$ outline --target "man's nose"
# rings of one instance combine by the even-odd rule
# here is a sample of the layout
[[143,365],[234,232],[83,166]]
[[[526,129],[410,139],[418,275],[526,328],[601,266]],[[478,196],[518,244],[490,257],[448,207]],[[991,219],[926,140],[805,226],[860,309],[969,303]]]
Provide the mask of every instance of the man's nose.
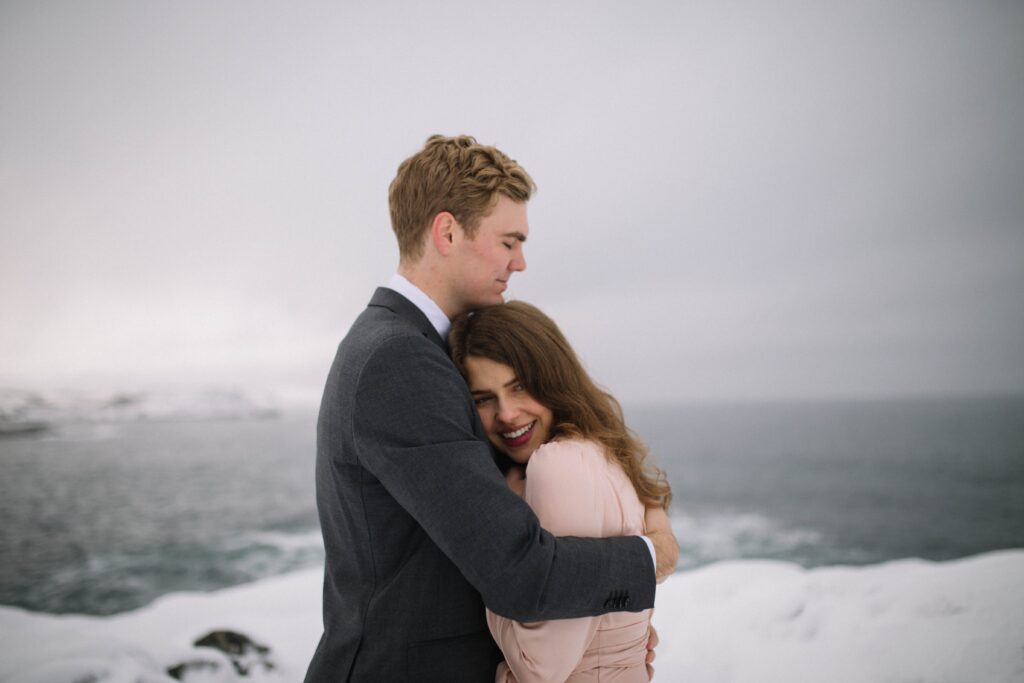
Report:
[[526,270],[526,264],[525,255],[524,250],[520,249],[515,252],[509,265],[509,269],[514,272],[520,272]]

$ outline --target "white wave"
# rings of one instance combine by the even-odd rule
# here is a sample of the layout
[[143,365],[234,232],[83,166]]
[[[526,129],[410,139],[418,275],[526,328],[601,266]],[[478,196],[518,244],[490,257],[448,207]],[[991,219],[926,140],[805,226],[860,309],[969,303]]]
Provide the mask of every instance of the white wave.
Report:
[[235,568],[247,576],[257,578],[277,575],[309,566],[322,564],[324,555],[324,547],[320,530],[294,533],[264,531],[245,534],[227,543],[223,549],[233,556],[232,562]]
[[321,530],[317,529],[309,531],[293,533],[270,531],[257,532],[244,537],[247,542],[274,547],[286,552],[295,551],[303,551],[311,549],[323,550],[324,546]]
[[812,546],[822,541],[822,536],[818,531],[790,527],[765,516],[751,513],[718,513],[698,515],[688,515],[673,509],[671,517],[673,529],[681,547],[681,564],[685,567],[692,567],[713,561],[751,557],[775,556],[805,546]]

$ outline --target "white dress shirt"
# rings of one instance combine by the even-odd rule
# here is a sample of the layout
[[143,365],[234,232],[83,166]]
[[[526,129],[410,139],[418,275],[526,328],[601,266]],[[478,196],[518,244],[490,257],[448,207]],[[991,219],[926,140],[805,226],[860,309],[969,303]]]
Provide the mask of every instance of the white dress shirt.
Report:
[[415,285],[399,273],[395,273],[391,278],[386,287],[400,294],[413,303],[428,319],[432,326],[436,329],[442,340],[446,341],[451,322],[439,306],[426,294]]

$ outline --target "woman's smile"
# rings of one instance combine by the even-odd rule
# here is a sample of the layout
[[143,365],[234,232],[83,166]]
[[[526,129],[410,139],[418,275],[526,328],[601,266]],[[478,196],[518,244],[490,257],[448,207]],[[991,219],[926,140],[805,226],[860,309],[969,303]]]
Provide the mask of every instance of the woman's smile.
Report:
[[531,438],[533,429],[537,422],[537,419],[524,426],[510,431],[498,432],[501,437],[509,447],[515,447],[520,446],[528,442]]

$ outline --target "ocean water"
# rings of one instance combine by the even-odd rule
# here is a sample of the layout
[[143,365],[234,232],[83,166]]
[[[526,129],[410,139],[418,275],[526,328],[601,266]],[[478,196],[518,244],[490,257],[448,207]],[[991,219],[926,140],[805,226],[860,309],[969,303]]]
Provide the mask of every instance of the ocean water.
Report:
[[[804,565],[867,564],[908,557],[942,560],[1024,545],[1024,398],[967,399],[686,406],[626,406],[630,425],[648,441],[654,457],[669,475],[675,497],[671,516],[682,547],[681,570],[720,560],[747,557],[786,559]],[[320,563],[323,556],[313,498],[314,413],[260,419],[64,424],[45,434],[0,438],[0,603],[53,613],[111,614],[141,606],[168,592],[216,589]]]
[[998,549],[1024,547],[1024,397],[1010,398],[909,400],[687,407],[652,407],[626,411],[631,426],[645,437],[653,454],[668,472],[675,498],[673,520],[683,551],[681,567],[695,566],[730,557],[756,557],[789,560],[807,567],[836,564],[868,564],[910,557],[942,561]]

